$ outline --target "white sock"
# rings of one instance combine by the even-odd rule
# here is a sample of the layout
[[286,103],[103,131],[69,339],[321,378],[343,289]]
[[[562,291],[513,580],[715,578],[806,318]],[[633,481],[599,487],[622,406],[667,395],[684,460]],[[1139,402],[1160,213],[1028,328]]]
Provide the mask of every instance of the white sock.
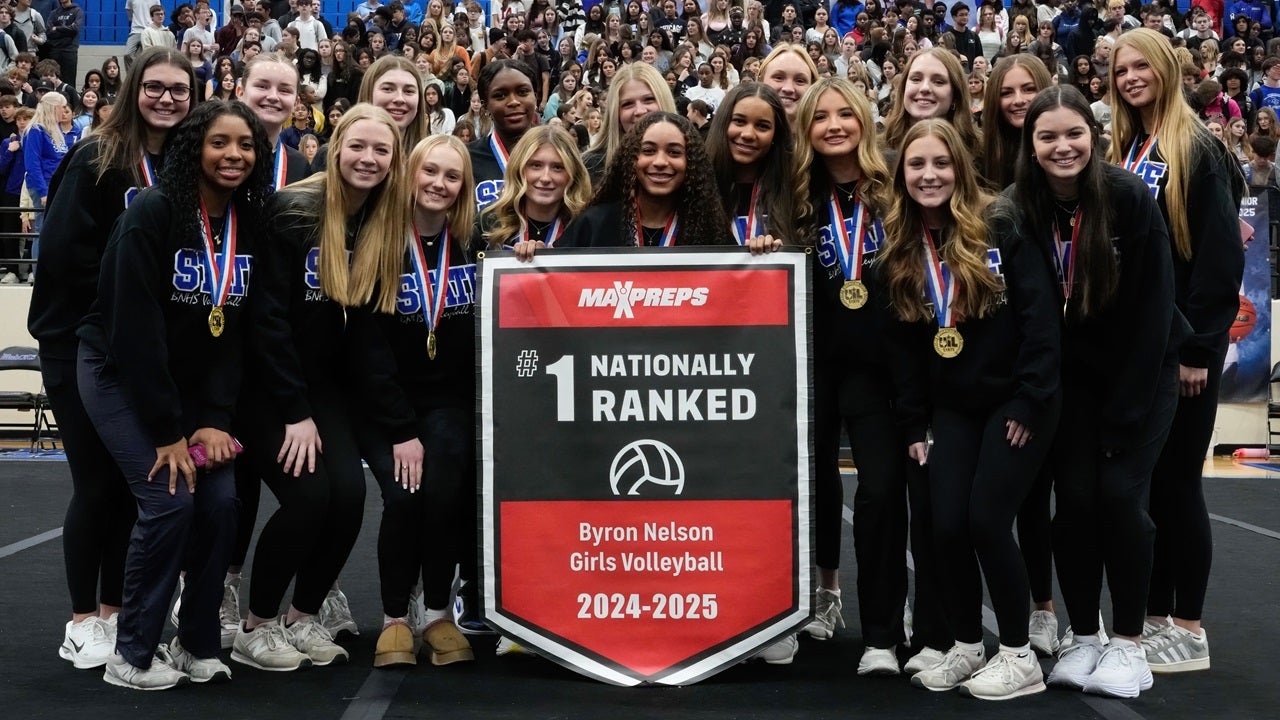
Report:
[[437,621],[444,620],[449,618],[449,611],[446,609],[435,609],[427,608],[425,615],[425,625],[429,626]]
[[1026,656],[1030,651],[1030,644],[1016,647],[1007,646],[1003,644],[999,644],[999,650],[1005,652],[1021,657]]
[[837,588],[838,589],[834,589],[822,587],[819,589],[821,589],[833,595],[837,598],[841,596],[841,590]]
[[239,572],[228,572],[225,577],[224,581],[224,585],[230,584],[234,581],[239,581],[243,575]]
[[391,625],[396,623],[405,624],[407,625],[407,617],[393,618],[389,616],[384,616],[384,623],[383,628],[385,629]]
[[1131,640],[1126,639],[1117,637],[1111,637],[1111,644],[1114,646],[1119,646],[1123,647],[1127,646],[1132,647],[1137,647],[1137,643]]
[[965,652],[974,655],[985,655],[985,649],[983,643],[966,643],[957,641],[956,646]]

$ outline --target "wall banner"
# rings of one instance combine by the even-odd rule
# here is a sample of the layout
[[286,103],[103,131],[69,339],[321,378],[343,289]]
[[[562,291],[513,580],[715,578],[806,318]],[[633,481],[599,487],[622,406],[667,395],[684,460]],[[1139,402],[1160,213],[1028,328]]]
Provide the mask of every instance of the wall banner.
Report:
[[1271,284],[1269,199],[1274,190],[1252,187],[1250,196],[1243,198],[1239,212],[1241,239],[1245,246],[1245,265],[1236,319],[1229,332],[1229,346],[1225,360],[1219,398],[1223,403],[1251,403],[1267,401],[1267,389],[1271,368]]
[[812,387],[808,253],[791,250],[753,258],[740,248],[710,249],[544,251],[531,263],[519,263],[509,253],[491,254],[480,263],[479,445],[483,615],[499,631],[539,654],[585,675],[616,685],[686,685],[713,675],[801,627],[811,615]]

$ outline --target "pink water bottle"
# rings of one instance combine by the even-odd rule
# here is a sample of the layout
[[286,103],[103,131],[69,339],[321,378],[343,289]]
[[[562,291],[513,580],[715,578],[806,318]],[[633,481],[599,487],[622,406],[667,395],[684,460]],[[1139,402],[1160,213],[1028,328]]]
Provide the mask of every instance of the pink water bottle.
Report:
[[1238,448],[1233,453],[1233,459],[1265,459],[1269,458],[1269,450],[1266,448]]

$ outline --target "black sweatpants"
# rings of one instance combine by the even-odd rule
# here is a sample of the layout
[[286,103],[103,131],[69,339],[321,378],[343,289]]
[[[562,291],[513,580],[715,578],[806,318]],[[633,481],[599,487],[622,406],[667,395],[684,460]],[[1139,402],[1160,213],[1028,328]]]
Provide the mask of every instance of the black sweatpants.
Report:
[[1145,442],[1136,448],[1116,448],[1113,439],[1100,436],[1097,410],[1103,401],[1087,388],[1065,387],[1063,416],[1049,462],[1056,484],[1057,509],[1054,521],[1054,547],[1061,589],[1074,632],[1078,635],[1096,634],[1104,568],[1112,600],[1114,634],[1137,637],[1142,633],[1155,530],[1147,511],[1153,468],[1164,444],[1177,394],[1176,368],[1166,368],[1149,419],[1152,426]]
[[40,355],[41,370],[46,391],[56,419],[71,474],[73,487],[63,526],[63,553],[73,614],[96,613],[99,603],[119,607],[123,601],[124,564],[130,536],[137,514],[137,504],[123,475],[93,426],[80,395],[76,361]]
[[843,505],[842,485],[838,463],[841,426],[848,434],[859,478],[853,504],[853,533],[858,570],[857,587],[860,620],[864,642],[870,647],[891,648],[904,642],[902,613],[907,591],[906,549],[908,527],[906,465],[908,460],[904,435],[895,423],[891,404],[892,386],[886,377],[864,372],[843,372],[836,368],[825,368],[815,371],[816,535],[816,557],[819,568],[838,569]]
[[260,406],[245,420],[252,442],[246,444],[255,477],[262,477],[281,505],[263,527],[255,550],[249,604],[250,611],[262,618],[276,617],[290,582],[294,582],[292,605],[302,613],[316,614],[346,562],[358,536],[364,513],[365,477],[346,404],[336,389],[312,389],[308,395],[323,448],[317,459],[314,473],[305,469],[298,477],[285,473],[276,458],[284,438],[285,422],[267,406]]
[[1211,567],[1213,548],[1209,515],[1203,492],[1202,475],[1204,461],[1213,432],[1225,351],[1209,363],[1207,388],[1197,397],[1179,397],[1168,439],[1152,473],[1150,514],[1156,528],[1154,560],[1146,614],[1156,616],[1170,615],[1185,620],[1201,620]]
[[1030,590],[1023,559],[1013,536],[1013,521],[1040,472],[1056,429],[1060,399],[1056,400],[1026,447],[1012,447],[1007,439],[1006,418],[1001,408],[989,413],[969,414],[942,408],[935,409],[931,423],[934,441],[929,458],[935,545],[943,584],[943,600],[949,626],[957,641],[971,643],[982,642],[982,581],[984,576],[998,623],[1001,643],[1013,647],[1028,644],[1028,597]]
[[441,407],[418,415],[419,438],[424,448],[423,482],[415,494],[403,488],[395,476],[392,444],[364,422],[357,430],[362,453],[382,491],[383,511],[378,540],[378,557],[384,613],[391,618],[407,616],[410,593],[421,576],[425,606],[434,610],[448,607],[456,565],[462,564],[462,577],[476,578],[477,554],[475,416],[472,408]]

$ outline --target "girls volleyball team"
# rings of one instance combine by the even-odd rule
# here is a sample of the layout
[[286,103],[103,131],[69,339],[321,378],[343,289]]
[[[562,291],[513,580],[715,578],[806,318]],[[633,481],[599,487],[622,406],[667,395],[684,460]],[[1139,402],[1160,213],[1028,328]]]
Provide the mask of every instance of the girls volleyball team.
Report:
[[[946,48],[918,51],[902,67],[882,133],[866,93],[844,78],[822,78],[804,48],[782,43],[722,100],[705,134],[674,110],[669,86],[653,67],[631,63],[612,76],[594,149],[582,157],[571,134],[539,122],[535,71],[517,59],[493,59],[477,75],[480,104],[493,130],[469,143],[430,130],[428,90],[410,62],[392,55],[373,62],[313,167],[279,139],[301,84],[295,66],[271,53],[248,62],[237,98],[192,104],[196,80],[187,56],[157,47],[140,54],[104,127],[72,152],[53,181],[30,320],[75,483],[65,525],[65,556],[73,609],[60,654],[79,668],[104,667],[108,683],[147,691],[232,677],[218,653],[259,670],[290,671],[349,659],[336,634],[359,631],[337,582],[361,527],[367,462],[383,498],[376,550],[383,615],[374,666],[414,665],[419,642],[434,665],[475,659],[467,634],[487,631],[477,615],[474,282],[477,253],[510,251],[526,262],[553,248],[736,245],[756,255],[788,246],[813,247],[816,487],[815,616],[801,633],[822,641],[842,627],[840,433],[847,433],[859,475],[852,507],[863,675],[908,675],[913,686],[998,701],[1058,686],[1126,698],[1152,687],[1152,673],[1207,669],[1208,641],[1201,620],[1212,549],[1200,480],[1244,259],[1236,228],[1238,165],[1182,99],[1180,63],[1162,35],[1142,28],[1121,35],[1111,55],[1112,125],[1104,130],[1075,86],[1054,84],[1039,61],[1022,54],[997,61],[985,91],[982,129],[975,127],[962,66]],[[258,536],[245,612],[238,593],[263,482],[280,502]],[[983,582],[996,618],[999,647],[989,658],[983,645]],[[791,663],[799,644],[794,634],[757,655],[768,663]],[[904,630],[909,539],[917,576],[911,632]],[[1052,589],[1053,563],[1071,626],[1061,638]],[[1101,627],[1101,586],[1106,574],[1112,623]],[[176,587],[175,636],[161,643]],[[1057,655],[1046,679],[1037,657]]]

